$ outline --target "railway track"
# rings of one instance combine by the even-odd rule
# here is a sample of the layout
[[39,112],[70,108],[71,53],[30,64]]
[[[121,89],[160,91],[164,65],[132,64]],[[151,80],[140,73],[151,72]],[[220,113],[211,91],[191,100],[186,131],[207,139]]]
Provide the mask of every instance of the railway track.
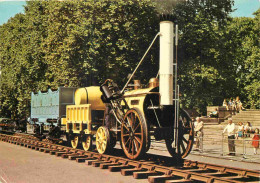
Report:
[[147,179],[150,183],[164,182],[168,183],[175,182],[202,182],[211,183],[220,182],[227,183],[231,182],[235,183],[248,182],[254,183],[259,182],[260,171],[255,171],[211,164],[194,161],[186,160],[183,162],[177,162],[180,164],[176,166],[176,161],[169,157],[148,154],[148,155],[138,161],[131,160],[124,158],[121,150],[116,150],[111,154],[102,155],[96,152],[89,152],[79,149],[74,149],[66,146],[54,144],[47,141],[40,141],[36,138],[29,135],[17,134],[12,135],[0,134],[0,140],[6,142],[11,143],[29,148],[52,155],[56,155],[57,157],[66,158],[70,160],[74,160],[79,163],[84,163],[89,166],[98,167],[102,169],[107,169],[111,172],[117,172],[121,171],[122,176],[132,176],[136,179]]

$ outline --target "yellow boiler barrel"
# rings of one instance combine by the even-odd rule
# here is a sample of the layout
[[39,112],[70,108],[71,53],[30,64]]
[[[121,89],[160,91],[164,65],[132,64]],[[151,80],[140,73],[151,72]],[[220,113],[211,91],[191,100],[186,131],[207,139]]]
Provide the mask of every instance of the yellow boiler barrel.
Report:
[[87,104],[91,104],[91,110],[105,110],[105,104],[102,102],[101,97],[102,93],[99,86],[92,86],[90,87],[80,88],[76,90],[75,95],[75,105]]

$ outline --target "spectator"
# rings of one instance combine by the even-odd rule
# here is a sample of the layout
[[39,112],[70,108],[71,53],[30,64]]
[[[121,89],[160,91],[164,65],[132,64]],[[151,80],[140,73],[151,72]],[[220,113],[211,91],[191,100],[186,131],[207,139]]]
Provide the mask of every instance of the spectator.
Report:
[[228,139],[228,143],[229,153],[228,155],[235,156],[235,141],[234,143],[235,137],[235,125],[236,124],[232,123],[232,118],[229,118],[228,120],[228,124],[223,131],[223,135],[227,130]]
[[196,125],[195,124],[195,120],[193,116],[191,119],[192,120],[192,124]]
[[209,115],[209,117],[216,118],[218,118],[218,110],[219,109],[215,108],[215,111],[211,112]]
[[236,139],[238,139],[238,137],[243,137],[244,131],[244,126],[242,122],[239,122],[238,125],[238,129],[236,134],[234,135],[236,135]]
[[252,127],[250,122],[247,122],[245,126],[244,127],[244,133],[246,137],[250,137],[250,133],[252,133]]
[[228,103],[228,109],[232,111],[232,105],[233,107],[232,99],[231,97]]
[[223,107],[224,105],[228,111],[229,107],[228,109],[228,104],[226,100],[227,99],[224,99],[223,103]]
[[260,140],[259,135],[259,129],[257,128],[256,127],[254,135],[252,139],[252,145],[254,149],[254,154],[257,154],[257,151],[259,147],[259,138]]
[[197,116],[196,121],[197,122],[195,127],[194,129],[196,137],[195,147],[196,149],[194,150],[199,150],[199,148],[202,149],[202,144],[201,139],[203,136],[203,128],[204,124],[201,120],[199,116],[198,118]]
[[194,122],[194,129],[195,129],[198,123],[197,120],[199,117],[197,117],[196,120],[196,122],[193,118]]
[[239,112],[244,109],[242,103],[239,98],[239,96],[237,96],[236,100],[237,108],[237,112]]
[[237,104],[235,98],[233,98],[232,105],[232,114],[236,114],[237,108]]

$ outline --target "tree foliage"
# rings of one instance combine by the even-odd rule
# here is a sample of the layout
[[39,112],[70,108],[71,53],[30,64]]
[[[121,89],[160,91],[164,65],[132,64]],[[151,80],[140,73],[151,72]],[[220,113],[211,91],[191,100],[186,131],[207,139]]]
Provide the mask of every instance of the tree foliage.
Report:
[[223,38],[225,38],[223,47],[223,51],[219,57],[224,59],[224,61],[230,64],[230,68],[229,75],[226,77],[234,83],[233,86],[234,91],[233,94],[240,95],[243,100],[248,107],[255,108],[260,108],[260,74],[259,70],[260,66],[260,45],[259,41],[260,29],[259,30],[260,9],[255,12],[255,18],[242,17],[240,18],[234,18],[230,21],[223,34]]
[[[127,76],[135,66],[142,56],[158,29],[158,17],[150,0],[144,0],[140,1],[132,0],[127,1],[121,0],[117,1],[101,0],[95,1],[89,0],[85,1],[27,1],[24,14],[18,14],[7,23],[0,27],[0,42],[1,48],[0,53],[0,65],[2,69],[1,80],[1,111],[2,115],[15,117],[24,116],[28,116],[29,112],[30,95],[31,91],[47,90],[49,88],[55,88],[66,85],[80,87],[80,86],[97,85],[105,79],[110,78],[122,85],[125,81]],[[153,57],[150,56],[150,64],[144,68],[157,73],[154,69],[156,55],[154,51]],[[144,77],[140,73],[139,77]]]
[[227,89],[226,77],[223,70],[224,66],[221,59],[217,59],[219,52],[220,38],[222,37],[221,33],[230,19],[229,14],[232,10],[233,0],[207,1],[202,1],[194,0],[186,3],[177,5],[173,12],[177,18],[180,31],[180,37],[178,49],[179,77],[179,81],[183,106],[187,108],[195,108],[202,112],[206,113],[206,106],[211,105],[218,105],[222,104],[224,94]]
[[[196,108],[202,112],[205,111],[207,105],[221,105],[224,98],[239,96],[245,101],[249,107],[259,108],[259,18],[259,10],[255,13],[255,18],[230,18],[229,14],[232,10],[233,0],[191,0],[178,3],[167,0],[163,1],[149,0],[102,0],[52,1],[27,1],[24,14],[18,14],[0,27],[0,59],[1,73],[0,90],[1,94],[0,101],[1,110],[0,115],[14,117],[29,116],[30,95],[31,91],[45,90],[65,85],[78,87],[83,86],[98,85],[107,78],[113,79],[121,86],[125,83],[127,76],[135,67],[145,52],[153,38],[158,32],[159,21],[158,14],[165,13],[171,13],[175,16],[179,26],[180,36],[178,49],[179,79],[183,106],[189,108]],[[136,76],[146,83],[150,77],[156,76],[158,69],[158,42],[156,42]]]

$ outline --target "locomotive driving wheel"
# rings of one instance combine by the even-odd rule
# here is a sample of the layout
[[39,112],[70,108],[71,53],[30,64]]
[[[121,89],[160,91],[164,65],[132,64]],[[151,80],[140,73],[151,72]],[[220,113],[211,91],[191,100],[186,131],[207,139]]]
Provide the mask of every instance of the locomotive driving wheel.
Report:
[[122,123],[121,128],[121,144],[124,152],[126,156],[130,159],[136,159],[145,153],[146,151],[148,140],[148,130],[146,122],[141,112],[136,108],[134,108],[127,111],[124,117],[124,123]]
[[92,146],[92,136],[91,135],[87,135],[87,136],[83,138],[82,142],[82,146],[85,151],[87,151],[91,150]]
[[71,144],[72,148],[76,149],[78,146],[79,142],[79,138],[76,134],[71,140]]
[[109,149],[110,136],[108,128],[104,126],[102,126],[98,128],[96,135],[96,145],[97,151],[101,154],[102,154],[106,153]]
[[190,152],[192,148],[194,139],[194,130],[193,125],[187,112],[183,110],[180,110],[180,114],[178,122],[178,128],[177,135],[174,137],[177,137],[177,142],[176,140],[168,139],[164,140],[166,141],[166,146],[170,154],[174,157],[179,156],[177,157],[185,158]]

